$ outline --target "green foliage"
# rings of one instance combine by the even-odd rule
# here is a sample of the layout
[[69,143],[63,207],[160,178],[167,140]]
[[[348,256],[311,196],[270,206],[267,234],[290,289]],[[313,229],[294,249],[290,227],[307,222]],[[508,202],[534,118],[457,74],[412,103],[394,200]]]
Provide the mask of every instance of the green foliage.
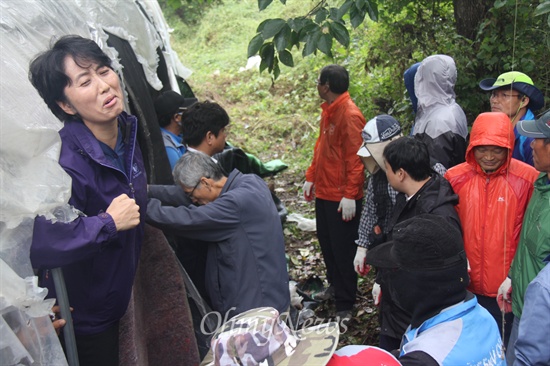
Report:
[[546,10],[550,1],[517,4],[509,0],[500,2],[491,9],[487,18],[480,26],[478,37],[474,43],[470,55],[471,59],[477,59],[477,63],[469,65],[468,71],[479,79],[486,77],[495,77],[501,73],[513,70],[521,71],[529,75],[546,96],[550,96],[550,61],[548,57],[550,46],[550,31],[547,20],[542,16],[534,16],[537,14],[542,15],[541,9]]
[[191,25],[195,25],[199,22],[203,15],[205,10],[206,10],[215,4],[220,4],[222,0],[157,0],[162,9],[170,9],[173,16],[177,17],[184,22]]
[[539,16],[545,14],[550,13],[550,0],[547,0],[537,6],[534,13],[535,16]]
[[[272,3],[273,0],[258,0],[258,6],[260,11],[263,10]],[[280,0],[280,1],[283,5],[286,4],[286,0]]]
[[[535,10],[534,14],[535,16],[539,16],[544,15],[550,13],[550,0],[546,0],[538,6],[537,7]],[[546,16],[547,20],[548,27],[550,27],[550,14]]]
[[[200,100],[212,99],[222,104],[232,118],[230,141],[264,160],[279,158],[289,164],[289,172],[303,172],[310,162],[318,128],[319,106],[321,102],[316,92],[315,81],[321,68],[331,62],[345,66],[350,74],[350,93],[367,120],[381,113],[390,113],[402,123],[406,132],[415,118],[401,77],[407,68],[431,54],[442,53],[454,57],[458,69],[457,100],[467,114],[470,124],[480,112],[489,110],[488,97],[477,87],[480,79],[493,77],[512,68],[528,73],[545,95],[550,96],[549,28],[546,24],[548,12],[534,17],[535,9],[545,2],[519,5],[515,17],[515,3],[492,9],[479,27],[476,39],[471,41],[457,35],[454,26],[454,10],[451,1],[410,1],[400,0],[379,2],[378,23],[368,19],[352,31],[348,31],[349,15],[345,15],[345,23],[330,21],[332,15],[330,8],[317,19],[325,18],[320,25],[310,17],[296,17],[311,10],[311,1],[295,1],[283,6],[276,2],[263,11],[258,13],[257,0],[225,0],[224,5],[204,10],[204,22],[192,28],[165,9],[165,16],[173,29],[173,48],[178,52],[183,64],[195,71],[188,80]],[[285,19],[296,47],[283,46],[283,37],[265,41],[262,34],[266,27],[273,34],[277,23],[270,24],[267,19]],[[260,52],[273,59],[273,73],[258,73],[256,69],[238,72],[246,63],[248,54],[253,55]],[[304,42],[311,33],[324,30],[334,36],[330,56]],[[349,37],[334,42],[336,35]],[[278,72],[277,84],[273,83],[274,72]],[[302,58],[304,53],[318,56]],[[260,66],[269,71],[269,63]],[[255,41],[249,41],[254,33]],[[328,21],[330,25],[322,27]]]
[[[340,7],[331,7],[326,0],[320,1],[305,15],[285,20],[280,18],[267,20],[258,25],[257,34],[249,41],[248,52],[249,57],[259,54],[262,59],[262,66],[259,71],[267,70],[276,80],[280,74],[279,61],[288,66],[294,65],[293,58],[291,51],[295,47],[299,50],[303,43],[302,58],[313,54],[317,55],[317,50],[331,58],[335,57],[332,52],[334,40],[345,47],[349,46],[350,35],[346,25],[347,18],[352,27],[356,28],[362,24],[367,13],[372,20],[378,19],[378,8],[375,0],[345,0]],[[261,11],[265,9],[271,4],[273,0],[258,0],[258,7]],[[280,1],[285,5],[285,1]]]
[[[317,119],[319,115],[321,101],[316,92],[315,81],[321,67],[328,63],[323,57],[303,59],[299,57],[301,50],[287,50],[280,54],[278,66],[281,72],[276,85],[272,83],[272,75],[265,73],[260,74],[257,69],[238,71],[247,64],[247,48],[250,34],[254,34],[265,19],[288,19],[290,15],[309,11],[309,2],[301,2],[282,6],[274,3],[264,12],[258,12],[256,0],[225,0],[224,6],[215,6],[205,11],[204,16],[205,21],[194,27],[189,26],[173,15],[173,10],[164,9],[164,14],[169,24],[175,30],[172,34],[172,46],[185,66],[194,71],[187,80],[200,100],[213,100],[221,104],[228,112],[231,119],[230,142],[265,161],[281,159],[290,166],[286,174],[297,174],[300,178],[310,162],[318,129]],[[272,42],[273,51],[278,46]],[[293,68],[288,67],[289,62],[293,64]],[[261,42],[259,50],[265,44]]]
[[[549,28],[550,22],[550,1],[518,2],[514,0],[497,0],[477,29],[477,35],[473,42],[456,34],[453,2],[449,0],[398,0],[373,2],[348,0],[339,2],[340,8],[330,7],[327,1],[320,1],[305,17],[287,20],[293,32],[298,32],[298,41],[286,42],[287,50],[303,44],[302,57],[316,54],[320,51],[337,63],[344,60],[349,66],[357,62],[363,63],[366,72],[356,84],[350,86],[350,91],[366,115],[374,115],[378,113],[392,113],[407,126],[414,120],[401,76],[404,71],[413,64],[432,54],[448,54],[455,59],[459,75],[456,88],[457,98],[471,121],[481,112],[489,108],[488,101],[478,88],[479,81],[486,77],[494,77],[505,71],[518,70],[529,74],[545,95],[550,95],[550,71],[548,58],[550,42]],[[269,43],[269,37],[257,37],[252,40],[256,43]],[[269,63],[276,63],[278,55],[275,51],[272,59],[268,60],[266,69],[270,72]],[[364,21],[367,8],[371,20],[378,20],[379,24]],[[357,54],[362,54],[362,61],[352,58]],[[257,54],[257,50],[249,48],[249,55]],[[350,25],[356,28],[350,33]],[[361,23],[365,28],[358,30]]]

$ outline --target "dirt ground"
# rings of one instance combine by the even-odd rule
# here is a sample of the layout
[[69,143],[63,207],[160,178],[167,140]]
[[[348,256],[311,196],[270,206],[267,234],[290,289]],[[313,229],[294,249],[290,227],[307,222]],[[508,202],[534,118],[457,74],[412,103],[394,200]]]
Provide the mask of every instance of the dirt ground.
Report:
[[[298,229],[296,223],[287,221],[284,225],[286,248],[290,276],[292,280],[302,284],[309,278],[317,276],[327,286],[325,279],[325,266],[315,232],[309,232]],[[339,347],[354,344],[378,345],[379,324],[378,319],[378,309],[373,303],[371,293],[374,276],[372,271],[365,277],[358,277],[358,293],[353,312],[353,318],[349,325],[347,330],[340,335]],[[295,213],[310,219],[314,219],[314,206],[303,199],[301,189],[303,182],[303,172],[295,172],[287,170],[271,178],[265,178],[285,206],[289,213]],[[329,300],[319,304],[314,310],[316,318],[334,319],[336,311],[333,301]]]

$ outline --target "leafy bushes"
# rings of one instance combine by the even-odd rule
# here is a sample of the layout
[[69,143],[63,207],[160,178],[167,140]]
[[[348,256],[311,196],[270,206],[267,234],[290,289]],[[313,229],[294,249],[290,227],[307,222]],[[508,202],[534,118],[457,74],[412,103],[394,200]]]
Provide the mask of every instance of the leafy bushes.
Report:
[[[309,162],[318,127],[319,105],[321,101],[317,95],[314,83],[320,69],[329,63],[339,63],[350,71],[350,93],[363,112],[367,120],[381,113],[392,113],[408,129],[414,118],[402,78],[403,72],[413,64],[432,54],[443,53],[454,57],[458,69],[457,100],[465,110],[470,124],[479,113],[489,109],[488,97],[478,88],[479,80],[513,69],[528,73],[545,95],[550,96],[549,34],[548,15],[534,16],[535,9],[540,2],[520,2],[517,6],[517,17],[515,1],[501,0],[490,6],[488,12],[473,33],[473,39],[458,35],[455,28],[455,16],[452,2],[431,0],[413,1],[399,0],[378,2],[378,23],[368,19],[351,30],[349,14],[342,18],[349,31],[349,47],[345,47],[338,42],[332,42],[330,57],[321,52],[314,56],[303,57],[303,49],[293,48],[291,52],[294,68],[279,64],[280,75],[274,82],[272,74],[255,70],[239,72],[239,68],[245,65],[251,39],[257,34],[258,26],[267,19],[293,19],[309,12],[318,1],[288,1],[285,7],[276,1],[262,12],[258,12],[258,0],[225,0],[223,5],[214,3],[202,9],[202,21],[192,26],[182,21],[172,9],[164,8],[168,22],[174,29],[173,44],[184,64],[194,70],[189,82],[200,99],[214,99],[228,109],[233,125],[231,140],[262,159],[281,158],[298,169],[304,169]],[[274,41],[274,50],[283,47]]]

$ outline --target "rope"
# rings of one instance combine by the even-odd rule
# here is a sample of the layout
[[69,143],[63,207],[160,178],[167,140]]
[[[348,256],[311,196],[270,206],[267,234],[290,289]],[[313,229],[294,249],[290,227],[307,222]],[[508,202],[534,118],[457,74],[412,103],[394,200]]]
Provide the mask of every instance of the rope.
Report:
[[[515,69],[515,54],[516,44],[517,24],[518,4],[518,0],[516,0],[515,5],[513,30],[512,58],[512,71],[516,70]],[[504,242],[503,269],[506,270],[507,254],[507,239],[508,219],[508,215],[506,211],[505,217],[504,228]],[[504,342],[505,328],[506,323],[505,318],[505,312],[501,312],[501,337]],[[508,183],[506,186],[505,199],[506,209],[507,212],[509,210],[509,192],[510,188]],[[504,360],[505,359],[506,349],[508,345],[503,345],[501,355],[501,359]],[[506,180],[509,184],[509,176],[510,166],[509,164],[506,173]],[[522,104],[521,103],[514,117],[514,120],[510,121],[513,123],[519,112],[521,108]],[[508,138],[516,139],[512,128],[511,136]],[[510,84],[510,90],[512,94],[512,84]],[[509,273],[504,273],[504,279]],[[511,156],[507,158],[511,163]],[[510,151],[509,154],[510,154],[514,151]]]

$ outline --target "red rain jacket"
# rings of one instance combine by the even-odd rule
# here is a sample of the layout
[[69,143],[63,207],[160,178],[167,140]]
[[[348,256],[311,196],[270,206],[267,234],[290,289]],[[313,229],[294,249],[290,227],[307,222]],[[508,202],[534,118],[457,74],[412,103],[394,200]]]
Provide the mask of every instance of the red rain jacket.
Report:
[[320,126],[320,134],[315,145],[312,163],[306,172],[306,180],[315,184],[315,196],[321,199],[339,202],[343,197],[356,200],[363,198],[364,167],[357,153],[363,142],[361,132],[366,123],[360,109],[355,105],[348,92],[341,94],[331,105],[325,102],[321,105],[322,111]]
[[[533,184],[539,174],[534,168],[518,160],[512,158],[514,139],[513,127],[508,117],[503,113],[481,113],[474,122],[470,135],[470,143],[466,152],[466,162],[449,169],[445,175],[459,197],[459,203],[456,207],[462,224],[466,254],[471,268],[469,290],[480,295],[496,297],[499,286],[507,275],[518,244],[524,214],[534,188]],[[507,148],[509,152],[506,162],[492,174],[486,174],[477,163],[474,156],[474,147],[482,145],[494,145]]]

